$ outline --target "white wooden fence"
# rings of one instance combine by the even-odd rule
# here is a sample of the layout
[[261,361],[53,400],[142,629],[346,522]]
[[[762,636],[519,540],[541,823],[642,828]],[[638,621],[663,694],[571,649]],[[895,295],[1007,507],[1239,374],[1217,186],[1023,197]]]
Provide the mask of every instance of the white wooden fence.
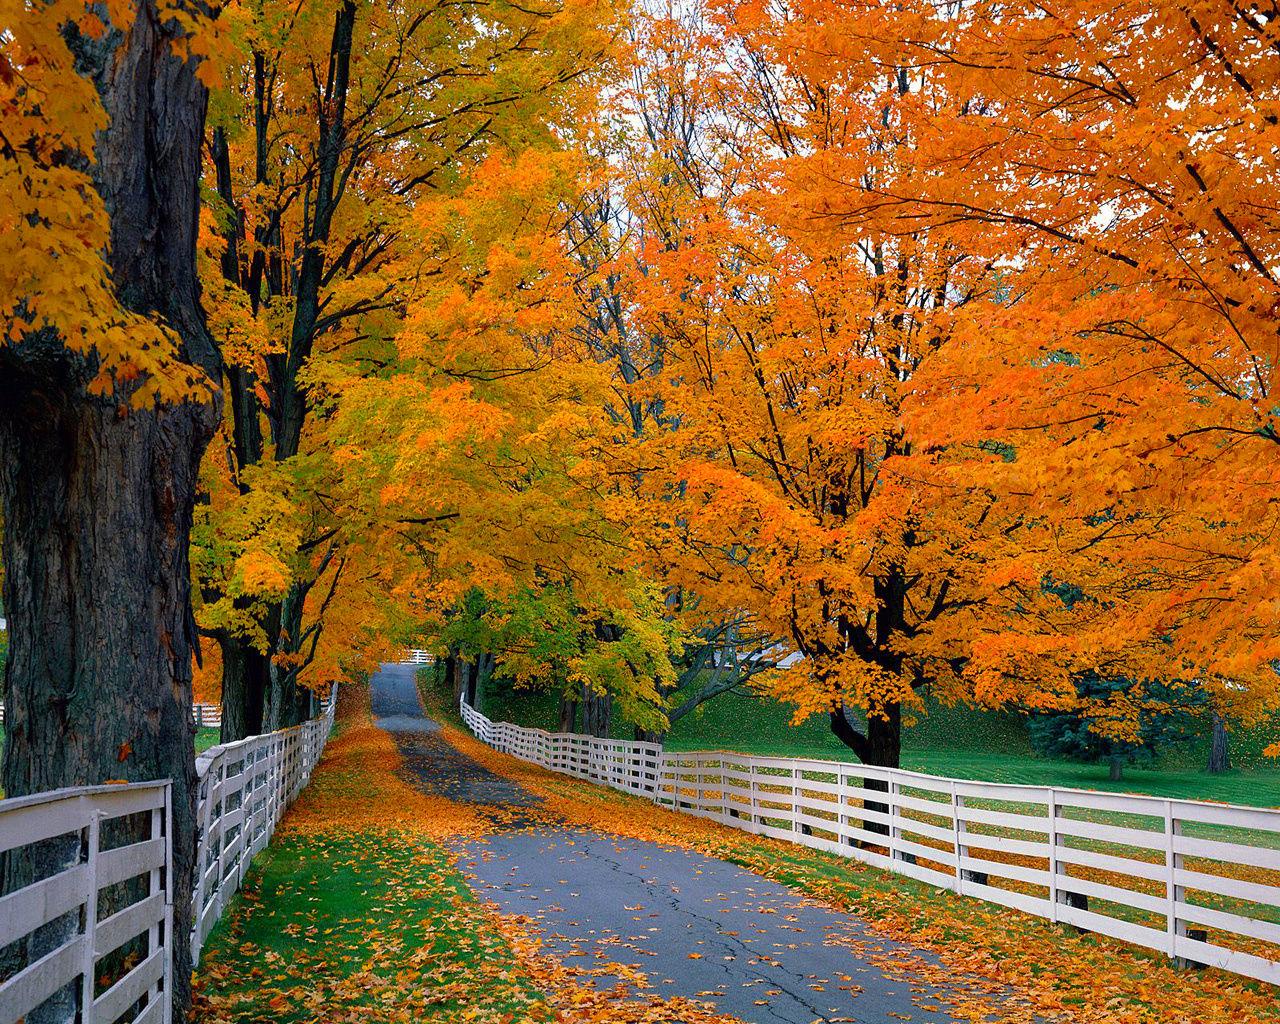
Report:
[[[63,1018],[86,1024],[113,1024],[128,1012],[134,1024],[167,1024],[170,1018],[172,897],[168,881],[172,871],[170,781],[73,788],[0,801],[0,856],[15,850],[43,857],[38,877],[0,898],[0,949],[25,940],[32,951],[19,971],[0,978],[0,1024],[12,1024],[55,997]],[[198,757],[197,850],[194,884],[192,946],[196,958],[212,927],[239,886],[254,855],[266,846],[285,808],[307,784],[331,729],[336,701],[331,697],[320,716],[303,725],[209,749]]]
[[1160,951],[1184,963],[1210,965],[1273,984],[1280,984],[1280,810],[1069,789],[977,782],[834,761],[763,757],[721,752],[668,752],[655,744],[559,734],[491,721],[463,702],[462,716],[474,735],[495,748],[541,766],[644,797],[671,809],[713,819],[728,826],[848,857],[943,888]]

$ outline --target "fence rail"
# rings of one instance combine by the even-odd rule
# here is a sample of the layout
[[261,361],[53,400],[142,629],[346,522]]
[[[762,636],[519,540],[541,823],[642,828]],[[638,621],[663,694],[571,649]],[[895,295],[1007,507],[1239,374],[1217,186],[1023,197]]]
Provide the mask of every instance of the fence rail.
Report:
[[[73,788],[0,801],[0,858],[10,858],[9,891],[0,897],[0,949],[26,947],[19,969],[0,967],[0,1024],[20,1021],[43,1005],[50,1019],[76,1020],[84,1024],[113,1024],[125,1015],[136,1024],[167,1024],[171,1016],[172,854],[171,782],[166,781]],[[303,725],[213,748],[197,757],[197,854],[194,880],[192,946],[194,958],[240,883],[254,855],[266,846],[284,810],[307,784],[332,726],[336,701],[332,695],[319,716]]]
[[709,818],[734,828],[859,860],[939,887],[1162,952],[1186,964],[1209,965],[1280,986],[1280,810],[1070,789],[978,782],[843,762],[754,756],[722,752],[668,752],[656,744],[553,733],[490,720],[463,702],[461,714],[474,735],[497,749],[542,766],[646,798],[672,810]]

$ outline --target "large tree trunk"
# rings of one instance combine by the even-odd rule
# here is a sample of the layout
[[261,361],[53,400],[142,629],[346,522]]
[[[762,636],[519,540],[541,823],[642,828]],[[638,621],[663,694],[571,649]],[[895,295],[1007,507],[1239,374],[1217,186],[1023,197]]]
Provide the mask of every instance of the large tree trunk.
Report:
[[1206,768],[1208,772],[1217,774],[1231,770],[1228,737],[1225,722],[1219,713],[1215,712],[1212,717],[1212,736],[1210,752]]
[[242,638],[222,635],[218,639],[222,655],[222,698],[221,741],[227,743],[262,733],[264,702],[270,678],[268,657]]
[[894,768],[900,767],[901,753],[901,706],[894,703],[884,706],[880,714],[868,716],[865,732],[859,731],[849,720],[843,709],[831,712],[830,723],[833,734],[850,748],[863,763],[876,766]]
[[[268,676],[263,715],[263,731],[268,732],[300,724],[308,719],[310,707],[310,691],[297,682],[299,666],[273,658],[268,658]],[[302,651],[303,613],[307,589],[295,582],[278,609],[272,608],[267,617],[269,634],[275,638],[275,650],[277,654],[298,655]]]
[[596,693],[584,684],[582,691],[581,705],[582,711],[582,728],[586,734],[600,738],[610,737],[612,725],[612,695],[608,693]]
[[[173,903],[173,1000],[175,1020],[183,1020],[190,1000],[190,910],[196,833],[191,671],[196,638],[189,593],[188,543],[201,457],[217,423],[217,407],[187,403],[130,411],[127,392],[93,398],[85,389],[96,368],[62,348],[57,338],[44,332],[0,349],[0,490],[4,519],[5,601],[10,644],[5,674],[6,737],[2,780],[8,796],[117,779],[172,779],[174,873],[169,882]],[[153,3],[139,1],[127,33],[111,30],[99,42],[72,35],[78,68],[96,82],[108,118],[90,170],[111,218],[111,280],[124,307],[172,327],[193,379],[219,380],[218,354],[204,327],[195,262],[200,154],[207,94],[190,62],[175,55],[176,24],[160,23]],[[27,1020],[66,1019],[67,1007],[52,1005]]]

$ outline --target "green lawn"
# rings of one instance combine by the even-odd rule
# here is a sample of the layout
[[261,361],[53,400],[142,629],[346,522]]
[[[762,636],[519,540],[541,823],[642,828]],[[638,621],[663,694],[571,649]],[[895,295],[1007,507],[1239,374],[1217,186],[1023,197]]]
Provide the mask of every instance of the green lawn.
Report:
[[[944,707],[932,702],[918,721],[904,729],[903,767],[931,774],[988,781],[1141,793],[1174,798],[1205,799],[1260,806],[1280,806],[1280,763],[1261,757],[1261,748],[1279,738],[1280,724],[1231,737],[1234,771],[1216,776],[1202,771],[1207,755],[1207,738],[1170,751],[1150,767],[1127,767],[1123,781],[1110,781],[1107,767],[1038,757],[1032,751],[1020,716],[963,707]],[[791,724],[791,708],[764,696],[751,693],[729,693],[708,703],[676,723],[667,740],[669,750],[719,749],[767,755],[854,761],[852,753],[832,735],[824,717],[816,716],[797,726]],[[504,691],[496,687],[484,710],[493,719],[555,729],[555,701],[539,691]],[[625,722],[615,722],[613,732],[617,738],[631,738],[631,727]]]
[[421,839],[392,832],[279,835],[253,865],[239,898],[215,928],[204,951],[198,976],[198,1016],[210,1020],[291,1022],[321,1020],[402,1021],[543,1021],[551,1018],[540,992],[516,965],[510,947],[491,927],[444,849]]

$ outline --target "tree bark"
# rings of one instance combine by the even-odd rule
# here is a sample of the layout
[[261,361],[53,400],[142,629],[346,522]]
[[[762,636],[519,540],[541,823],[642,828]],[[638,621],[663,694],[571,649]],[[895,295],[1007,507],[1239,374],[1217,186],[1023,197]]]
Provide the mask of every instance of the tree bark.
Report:
[[[267,662],[268,676],[263,715],[263,730],[269,732],[306,722],[309,706],[309,691],[297,682],[300,665],[280,662],[269,656]],[[294,582],[280,607],[271,609],[267,617],[269,636],[275,637],[274,652],[298,656],[302,652],[303,611],[308,588]]]
[[1212,736],[1210,752],[1206,768],[1207,772],[1216,774],[1230,771],[1232,766],[1230,761],[1228,735],[1224,719],[1215,711],[1212,716]]
[[560,693],[558,709],[558,731],[562,733],[575,733],[577,726],[579,701],[570,699],[566,694]]
[[[849,720],[843,708],[830,712],[830,723],[833,733],[852,750],[864,764],[893,768],[900,768],[901,742],[901,706],[894,703],[884,706],[881,714],[868,716],[865,732],[859,732]],[[870,792],[889,792],[888,783],[879,779],[863,778],[863,788]],[[872,833],[888,835],[889,829],[883,822],[864,818],[863,829]],[[866,810],[881,814],[889,814],[889,804],[867,799],[864,803]]]
[[[172,931],[174,1020],[184,1020],[190,1000],[190,907],[195,855],[195,777],[191,712],[193,652],[197,639],[190,601],[188,547],[200,460],[218,422],[219,404],[180,403],[129,411],[130,384],[111,396],[92,396],[85,390],[97,367],[65,349],[47,330],[0,349],[0,490],[4,519],[4,593],[10,643],[3,687],[7,719],[2,782],[8,796],[115,780],[171,779],[173,822]],[[173,328],[192,379],[220,380],[219,355],[205,329],[195,262],[200,156],[207,95],[195,74],[196,64],[175,54],[176,22],[160,20],[151,0],[138,0],[128,32],[112,29],[97,41],[70,32],[79,70],[96,82],[108,122],[98,139],[91,175],[111,218],[111,278],[122,306]],[[28,1017],[28,1022],[65,1018],[66,1008],[52,1005]]]
[[231,742],[263,732],[264,699],[269,682],[269,658],[239,637],[220,635],[218,639],[222,655],[222,699],[221,742]]
[[608,738],[611,732],[612,706],[612,697],[609,693],[597,694],[584,685],[581,699],[583,730],[586,734],[600,738]]
[[869,716],[865,732],[859,732],[842,709],[830,713],[830,724],[833,734],[850,748],[863,763],[882,767],[899,768],[901,757],[901,708],[898,703],[885,705],[881,714]]

